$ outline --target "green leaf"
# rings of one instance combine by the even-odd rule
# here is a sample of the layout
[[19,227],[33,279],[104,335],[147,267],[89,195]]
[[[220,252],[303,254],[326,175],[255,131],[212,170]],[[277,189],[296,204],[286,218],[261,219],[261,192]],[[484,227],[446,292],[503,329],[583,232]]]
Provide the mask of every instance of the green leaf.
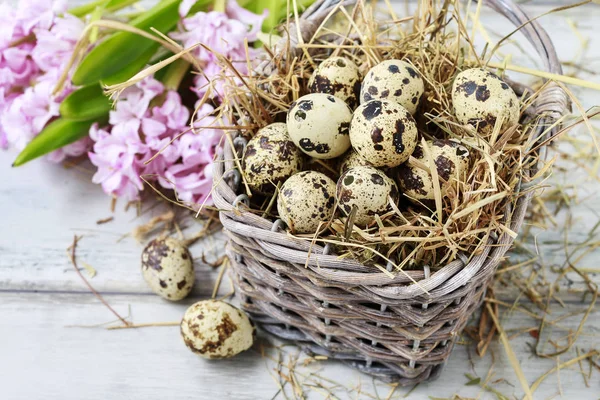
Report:
[[80,18],[94,11],[98,7],[102,7],[106,4],[108,0],[97,0],[92,2],[79,6],[67,10],[67,13],[75,16]]
[[111,75],[101,79],[101,84],[108,86],[124,82],[142,70],[150,61],[158,49],[159,45],[158,43],[155,43],[145,52],[141,54],[138,58],[122,68],[122,69]]
[[[129,32],[119,32],[112,35],[98,45],[85,57],[77,68],[71,81],[78,86],[85,86],[95,83],[118,73],[128,65],[138,59],[156,45],[154,41]],[[150,32],[150,28],[154,28],[163,33],[167,33],[174,28],[179,19],[178,8],[180,0],[166,0],[160,2],[154,7],[131,22],[131,26]]]
[[[204,11],[209,5],[213,3],[214,0],[196,0],[196,2],[191,8],[187,15],[192,15],[200,11]],[[238,4],[242,5],[243,0],[242,2],[238,2]]]
[[476,377],[476,378],[471,379],[464,385],[468,386],[472,386],[479,385],[481,383],[481,379],[480,377]]
[[[287,12],[287,4],[280,4],[282,0],[269,0],[265,2],[264,7],[269,9],[269,14],[263,23],[263,27],[266,32],[270,31],[276,27],[279,22],[282,18],[281,13],[282,8],[284,9],[283,13]],[[257,10],[257,12],[262,12],[262,10]]]
[[[287,8],[288,0],[250,0],[244,4],[244,7],[258,14],[262,13],[264,9],[269,9],[269,14],[265,20],[262,27],[264,32],[270,32],[287,17],[288,7]],[[298,0],[297,3],[299,12],[301,12],[313,3],[316,0]]]
[[102,87],[98,84],[94,84],[89,86],[83,87],[73,92],[63,100],[60,106],[60,113],[62,117],[77,121],[85,121],[102,117],[107,116],[111,108],[111,102],[109,98],[104,95]]
[[106,120],[98,120],[76,121],[63,118],[59,118],[48,124],[40,134],[33,139],[17,157],[13,163],[13,167],[22,165],[34,159],[58,149],[88,135],[89,130],[94,122],[106,123]]
[[103,7],[106,11],[110,12],[114,12],[133,4],[140,0],[97,0],[77,7],[71,8],[66,12],[77,17],[83,17],[88,14],[92,13],[97,7]]

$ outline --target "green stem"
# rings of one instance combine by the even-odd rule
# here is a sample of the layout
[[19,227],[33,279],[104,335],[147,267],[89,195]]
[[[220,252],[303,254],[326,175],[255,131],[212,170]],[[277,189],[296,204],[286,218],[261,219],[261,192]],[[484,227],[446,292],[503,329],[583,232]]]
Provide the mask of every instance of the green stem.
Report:
[[34,33],[31,33],[28,35],[13,41],[8,44],[9,48],[18,46],[24,43],[29,42],[35,42],[36,38]]
[[98,7],[104,7],[107,12],[115,12],[138,2],[140,0],[96,0],[87,4],[69,9],[67,12],[68,13],[75,16],[80,18],[91,13]]
[[105,4],[107,0],[97,0],[87,4],[69,9],[67,13],[75,16],[80,18],[94,11],[96,8]]
[[138,2],[140,0],[121,0],[116,2],[114,1],[110,2],[112,3],[116,3],[111,5],[110,3],[106,6],[106,11],[111,13],[114,12],[118,11],[124,8],[134,4]]
[[167,90],[178,90],[179,87],[183,79],[186,75],[190,65],[186,60],[180,58],[169,65],[164,75],[161,80]]
[[213,10],[219,12],[225,12],[226,8],[226,1],[228,0],[214,0],[213,6]]

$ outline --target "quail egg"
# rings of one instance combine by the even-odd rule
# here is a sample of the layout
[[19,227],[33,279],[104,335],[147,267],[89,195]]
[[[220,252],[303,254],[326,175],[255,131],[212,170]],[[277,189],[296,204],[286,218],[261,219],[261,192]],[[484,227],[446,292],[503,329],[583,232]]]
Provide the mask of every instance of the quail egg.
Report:
[[364,159],[376,167],[394,167],[403,163],[409,158],[416,146],[418,133],[415,121],[412,116],[404,107],[392,101],[382,100],[372,100],[359,106],[354,113],[350,130],[350,139],[354,150]]
[[348,169],[359,166],[370,166],[371,164],[360,156],[356,151],[350,150],[343,156],[339,164],[339,170],[341,174],[347,171]]
[[329,159],[337,157],[344,153],[350,147],[349,128],[352,117],[352,111],[342,100],[332,95],[320,93],[313,93],[302,97],[292,104],[287,116],[287,126],[289,134],[294,143],[305,153],[312,157],[322,159]]
[[333,95],[344,101],[353,109],[358,105],[358,98],[360,90],[361,78],[359,70],[355,63],[343,57],[332,57],[323,61],[315,70],[308,83],[308,88],[311,93],[323,93]]
[[292,232],[299,233],[315,233],[321,222],[328,222],[332,217],[334,212],[336,187],[335,182],[322,173],[311,171],[305,171],[296,174],[289,178],[281,187],[277,201],[277,207],[280,218],[285,222]]
[[243,154],[242,167],[247,184],[256,192],[264,194],[272,194],[278,182],[282,182],[295,173],[301,170],[302,166],[303,154],[294,144],[288,134],[286,124],[282,123],[274,123],[263,128],[249,141]]
[[452,98],[455,115],[461,124],[470,125],[481,134],[490,134],[499,119],[502,123],[501,131],[518,123],[520,112],[519,100],[511,87],[496,75],[482,68],[475,68],[466,70],[458,74],[454,81],[452,89]]
[[[469,150],[459,142],[454,140],[436,140],[434,141],[428,141],[427,144],[436,167],[437,173],[440,178],[440,187],[443,197],[456,179],[463,179],[467,171],[469,163]],[[434,188],[431,174],[427,171],[421,168],[406,163],[397,168],[396,175],[398,184],[404,195],[414,200],[434,200]],[[424,152],[420,142],[413,153],[413,157],[428,166],[429,160]]]
[[424,91],[424,83],[420,75],[412,65],[406,62],[399,60],[387,60],[375,66],[366,74],[362,84],[360,98],[361,104],[373,100],[388,100],[397,102],[405,108],[412,114],[414,114],[418,106],[421,97]]
[[336,194],[338,201],[338,207],[347,217],[355,205],[357,209],[354,220],[354,224],[363,225],[369,224],[374,221],[374,215],[383,215],[390,210],[390,199],[396,204],[399,198],[398,189],[394,181],[387,176],[381,171],[373,167],[363,166],[358,166],[347,170],[340,178],[337,183]]
[[142,274],[147,284],[149,285],[153,292],[168,300],[175,301],[185,298],[190,292],[194,284],[195,278],[192,258],[186,246],[176,239],[170,238],[164,239],[156,239],[150,242],[143,251],[142,256]]
[[205,358],[214,359],[231,357],[246,350],[252,346],[255,334],[255,328],[245,313],[225,302],[214,300],[204,300],[196,303],[189,307],[185,313],[180,325],[180,332],[186,346],[195,353]]

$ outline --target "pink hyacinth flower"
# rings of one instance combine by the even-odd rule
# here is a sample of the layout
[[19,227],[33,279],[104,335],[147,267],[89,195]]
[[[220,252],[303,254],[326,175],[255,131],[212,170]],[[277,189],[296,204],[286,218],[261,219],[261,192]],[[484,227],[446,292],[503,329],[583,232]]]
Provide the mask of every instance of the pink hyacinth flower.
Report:
[[212,106],[205,104],[198,111],[195,124],[198,128],[196,134],[192,131],[184,133],[175,144],[182,161],[167,168],[163,176],[158,179],[162,187],[172,189],[176,192],[179,199],[188,205],[197,208],[203,204],[208,205],[212,204],[210,193],[212,189],[212,167],[216,149],[222,138],[223,132],[220,128],[220,124],[212,114],[214,110]]
[[[181,41],[186,48],[202,44],[193,51],[194,56],[199,60],[202,67],[202,71],[195,80],[195,87],[191,89],[196,92],[198,97],[202,97],[212,85],[211,97],[222,97],[226,95],[226,88],[221,80],[212,82],[221,75],[223,67],[219,61],[217,55],[224,57],[230,61],[239,72],[243,75],[248,73],[248,54],[251,59],[257,51],[251,48],[246,49],[246,43],[257,40],[257,35],[267,15],[267,11],[260,15],[255,14],[239,6],[234,0],[227,2],[226,12],[200,12],[183,19],[180,28],[180,32],[170,34],[175,39]],[[193,2],[184,1],[180,7],[180,15],[186,16]],[[231,78],[235,77],[235,74],[231,73]]]
[[95,183],[100,184],[106,193],[132,200],[137,200],[140,192],[143,188],[143,183],[140,177],[143,165],[139,156],[147,153],[147,149],[140,139],[138,131],[139,125],[133,121],[113,127],[110,133],[95,126],[90,130],[90,137],[95,143],[92,151],[88,153],[90,160],[98,169],[91,180]]
[[82,33],[85,26],[84,22],[71,15],[67,14],[63,17],[57,18],[54,24],[50,30],[36,29],[35,31],[37,42],[31,54],[31,56],[37,65],[41,70],[46,72],[55,69],[61,69],[66,68],[67,63],[71,57],[75,46]]
[[16,149],[21,150],[25,147],[27,143],[37,135],[51,119],[59,115],[59,104],[52,97],[52,92],[54,88],[53,82],[49,81],[43,81],[34,86],[27,88],[24,93],[16,97],[0,117],[0,122],[8,140]]

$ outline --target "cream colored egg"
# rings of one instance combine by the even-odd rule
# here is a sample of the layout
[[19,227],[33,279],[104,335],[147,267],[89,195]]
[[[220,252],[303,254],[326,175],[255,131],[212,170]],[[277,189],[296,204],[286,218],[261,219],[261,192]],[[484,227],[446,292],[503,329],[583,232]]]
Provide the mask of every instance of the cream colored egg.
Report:
[[355,63],[343,57],[331,57],[322,62],[315,70],[308,83],[308,88],[311,93],[323,93],[332,95],[337,97],[344,101],[353,109],[358,105],[358,97],[360,92],[361,78],[359,70]]
[[185,313],[180,325],[180,331],[185,345],[195,353],[205,358],[214,359],[231,357],[244,351],[252,346],[255,334],[255,328],[245,313],[225,302],[214,300],[204,300],[196,303],[189,307]]
[[475,68],[462,71],[454,81],[452,89],[452,98],[455,115],[462,124],[469,125],[482,134],[490,134],[497,123],[501,123],[501,131],[518,123],[520,112],[519,100],[511,87],[496,75],[482,68]]
[[397,102],[405,108],[412,114],[416,112],[420,99],[424,92],[424,82],[414,66],[406,62],[399,60],[387,60],[375,66],[366,74],[362,84],[360,98],[361,105],[362,104],[372,100],[388,100]]
[[289,177],[302,169],[303,154],[295,145],[289,136],[285,123],[274,123],[261,129],[248,143],[243,154],[242,167],[246,181],[252,190],[264,194],[270,194],[274,192],[277,183],[285,181]]
[[369,162],[361,157],[357,152],[352,149],[346,153],[342,158],[339,164],[339,170],[340,174],[342,174],[351,168],[359,166],[372,166]]
[[391,210],[390,203],[390,197],[392,202],[397,203],[399,196],[398,188],[393,180],[388,177],[385,173],[373,167],[363,166],[359,166],[347,170],[340,178],[337,183],[336,192],[338,203],[338,208],[347,216],[351,213],[353,206],[357,209],[354,220],[354,223],[358,225],[367,225],[374,221],[375,215],[381,216]]
[[376,167],[394,167],[400,165],[408,159],[416,147],[418,134],[415,120],[405,108],[395,102],[383,100],[373,100],[360,105],[354,113],[350,130],[350,138],[353,149],[364,159]]
[[289,178],[282,186],[279,192],[277,203],[277,207],[280,218],[284,221],[290,230],[295,233],[315,233],[319,226],[325,226],[320,222],[327,223],[332,217],[334,212],[335,202],[335,193],[336,189],[335,182],[325,175],[321,173],[313,171],[305,171],[296,174]]
[[294,143],[305,153],[312,157],[322,159],[329,159],[337,157],[345,152],[351,146],[348,134],[352,113],[349,107],[340,99],[331,95],[319,93],[313,93],[302,97],[292,104],[287,116],[287,126],[289,134]]
[[[445,196],[451,185],[456,185],[456,181],[463,181],[468,171],[470,156],[468,149],[459,142],[454,140],[437,140],[433,141],[428,141],[427,144],[436,167],[437,173],[440,178],[440,187],[442,196]],[[421,168],[406,163],[397,168],[396,176],[399,187],[403,194],[409,198],[415,200],[432,200],[435,198],[433,180],[432,175],[427,171]],[[412,154],[419,161],[428,166],[429,161],[420,143]]]
[[153,292],[168,300],[175,301],[185,298],[190,292],[194,284],[195,278],[192,258],[186,246],[176,239],[170,238],[164,239],[156,239],[150,242],[143,251],[142,256],[142,274],[145,280]]

